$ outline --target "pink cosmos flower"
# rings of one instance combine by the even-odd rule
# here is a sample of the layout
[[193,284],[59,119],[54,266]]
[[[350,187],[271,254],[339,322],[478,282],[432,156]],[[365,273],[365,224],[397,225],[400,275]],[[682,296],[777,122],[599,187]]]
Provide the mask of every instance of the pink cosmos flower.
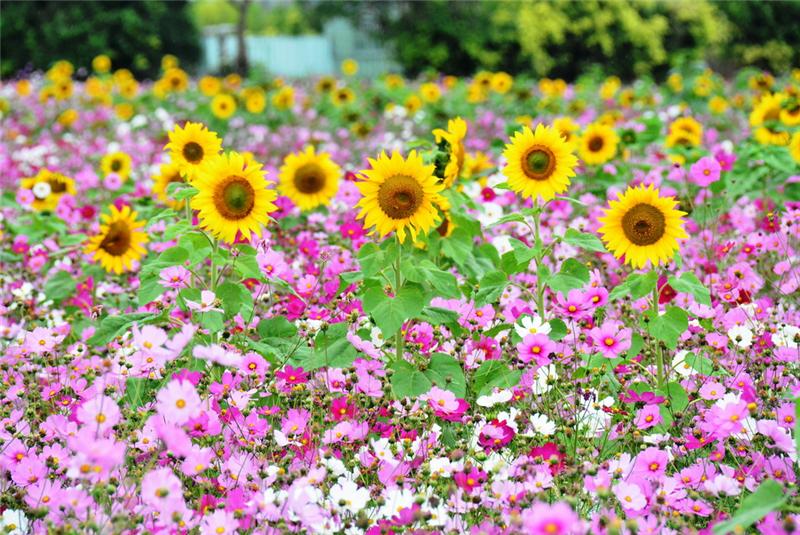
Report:
[[52,330],[44,327],[36,327],[33,331],[29,332],[25,337],[24,347],[27,351],[40,354],[52,351],[59,341],[59,338],[53,334]]
[[435,415],[449,421],[459,421],[468,408],[467,402],[463,399],[457,397],[453,392],[434,386],[427,393],[420,397],[420,399],[427,402],[434,411]]
[[706,156],[702,158],[691,166],[689,176],[692,182],[697,185],[703,187],[707,187],[711,184],[719,180],[721,169],[720,163],[715,158]]
[[176,289],[176,290],[187,287],[192,273],[182,266],[177,265],[168,267],[162,270],[159,275],[159,284],[167,288]]
[[524,532],[531,535],[565,535],[582,531],[580,519],[570,506],[563,502],[559,502],[552,504],[538,502],[522,513],[522,523],[524,528]]
[[634,425],[640,429],[647,429],[655,426],[662,422],[663,418],[662,419],[658,405],[646,405],[645,407],[639,410],[634,421]]
[[144,503],[152,507],[162,515],[167,517],[185,508],[185,504],[181,482],[171,469],[167,468],[160,468],[151,471],[143,476],[141,486],[141,498]]
[[190,383],[184,381],[172,380],[163,388],[157,393],[157,411],[169,422],[180,425],[186,422],[190,419],[199,416],[202,410],[201,405],[201,400],[194,386]]
[[467,494],[471,494],[475,489],[479,489],[483,482],[487,481],[487,473],[474,467],[467,472],[459,472],[453,475],[453,479],[457,486],[464,490]]
[[622,481],[613,487],[613,491],[623,509],[630,511],[638,511],[644,509],[647,504],[647,500],[640,487],[635,484]]
[[619,328],[622,326],[617,322],[611,321],[607,321],[600,327],[596,327],[590,330],[590,334],[594,346],[607,358],[616,358],[631,347],[631,342],[632,330],[629,328]]
[[651,447],[646,449],[638,455],[634,464],[634,472],[640,474],[645,478],[655,480],[659,479],[664,476],[669,459],[667,452],[655,447]]
[[208,361],[217,363],[223,366],[239,367],[242,360],[242,355],[234,351],[229,351],[221,345],[214,344],[210,346],[195,346],[193,350],[193,355],[197,358]]
[[494,419],[482,428],[479,435],[478,442],[484,449],[488,451],[501,449],[511,441],[515,435],[514,430],[507,424],[506,420],[502,420]]
[[524,363],[535,361],[540,367],[550,363],[549,355],[555,351],[556,347],[555,343],[545,334],[533,334],[525,336],[521,343],[517,344],[518,355],[518,359]]
[[120,421],[121,413],[117,402],[108,396],[101,395],[84,402],[77,411],[77,418],[83,423],[100,434],[104,434]]

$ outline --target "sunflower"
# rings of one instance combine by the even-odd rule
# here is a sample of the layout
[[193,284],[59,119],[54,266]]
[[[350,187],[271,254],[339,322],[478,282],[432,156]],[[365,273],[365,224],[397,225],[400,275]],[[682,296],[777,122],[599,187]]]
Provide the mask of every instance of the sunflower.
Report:
[[222,87],[222,82],[216,77],[207,75],[200,78],[198,83],[198,87],[203,94],[208,97],[212,97],[219,93]]
[[798,165],[800,165],[800,130],[792,136],[789,147],[790,154]]
[[152,177],[154,182],[152,190],[159,200],[166,205],[171,207],[176,210],[182,209],[186,201],[177,201],[169,197],[167,190],[169,184],[179,182],[184,182],[184,179],[180,171],[180,167],[176,162],[160,164],[160,172]]
[[133,268],[133,263],[146,254],[144,244],[149,241],[146,232],[141,231],[146,222],[136,220],[137,212],[131,210],[130,206],[124,206],[120,211],[116,206],[111,205],[109,214],[101,215],[100,233],[90,238],[85,248],[85,253],[93,255],[93,259],[99,262],[106,271],[120,274]]
[[330,159],[330,155],[326,153],[315,154],[315,147],[309,146],[304,151],[291,154],[286,157],[279,173],[279,187],[281,194],[287,196],[303,211],[311,210],[322,205],[327,205],[338,189],[338,183],[341,172],[340,168]]
[[104,156],[101,161],[101,169],[104,175],[108,175],[114,173],[118,175],[123,182],[130,176],[132,160],[130,156],[123,152],[114,152]]
[[498,72],[493,74],[491,78],[491,90],[499,94],[506,94],[512,88],[514,80],[512,76],[505,72]]
[[106,54],[102,54],[93,58],[92,63],[92,67],[95,72],[102,74],[108,73],[111,68],[111,59]]
[[619,139],[613,128],[607,125],[594,123],[587,126],[579,141],[579,155],[584,162],[591,165],[601,165],[612,159],[616,154]]
[[366,227],[374,227],[382,238],[394,230],[400,242],[404,242],[408,230],[413,240],[421,232],[426,234],[438,223],[439,217],[436,205],[440,197],[439,192],[445,187],[437,182],[433,165],[425,165],[421,156],[412,150],[406,160],[397,152],[392,153],[391,158],[382,152],[378,159],[369,159],[371,168],[360,172],[365,180],[355,183],[363,196],[356,206],[362,209],[356,218],[363,219]]
[[503,153],[507,163],[503,170],[511,189],[526,198],[539,197],[545,201],[553,199],[555,195],[564,192],[570,184],[569,177],[575,176],[574,168],[578,163],[571,148],[554,128],[539,123],[533,131],[526,126],[511,138],[511,143],[507,144]]
[[780,119],[783,124],[787,126],[796,126],[800,125],[800,99],[796,98],[789,104],[784,106],[780,113]]
[[225,93],[221,93],[214,96],[211,102],[211,110],[214,116],[220,119],[227,119],[235,113],[236,109],[236,100],[229,94]]
[[493,169],[494,165],[490,157],[487,153],[480,151],[476,151],[478,152],[466,154],[462,174],[465,178],[471,178],[476,176],[489,169]]
[[581,126],[570,117],[566,116],[562,116],[553,120],[553,127],[558,130],[561,136],[566,142],[574,145],[578,139],[576,134]]
[[74,180],[61,174],[53,172],[47,169],[41,169],[36,176],[28,178],[22,179],[20,184],[21,188],[31,190],[34,198],[31,207],[38,211],[50,211],[55,209],[60,199],[64,194],[75,195],[76,189]]
[[336,80],[331,76],[322,76],[316,81],[315,88],[316,92],[321,93],[328,93],[336,88]]
[[786,98],[785,94],[778,93],[776,94],[767,94],[761,98],[752,111],[749,117],[750,124],[754,129],[754,136],[757,141],[762,144],[779,145],[784,145],[788,144],[790,136],[788,132],[778,130],[776,127],[779,123],[781,115],[783,102]]
[[598,219],[603,224],[598,230],[611,253],[617,258],[625,257],[624,262],[636,268],[644,267],[648,260],[655,266],[670,259],[679,248],[678,239],[688,238],[684,228],[683,212],[675,209],[678,203],[673,197],[659,197],[659,190],[649,186],[641,185],[635,188],[630,187],[615,200],[610,201],[609,208],[605,209],[605,216]]
[[703,128],[701,123],[691,117],[681,117],[670,123],[667,146],[674,146],[669,144],[669,136],[678,142],[674,144],[697,145],[701,143],[703,135]]
[[167,92],[182,92],[189,88],[189,78],[187,73],[181,69],[176,67],[174,67],[166,70],[161,81],[163,83],[164,87]]
[[435,163],[436,164],[435,171],[436,176],[443,180],[445,187],[448,188],[453,184],[460,175],[464,164],[465,154],[464,141],[467,131],[467,123],[459,117],[448,121],[447,130],[440,129],[436,129],[432,132],[439,147],[441,152],[437,157]]
[[278,109],[282,110],[291,108],[294,104],[294,92],[293,88],[289,86],[285,86],[272,96],[272,104]]
[[353,103],[356,99],[355,93],[351,89],[344,87],[333,91],[332,91],[330,95],[331,101],[335,106],[340,106]]
[[261,235],[260,226],[268,224],[269,214],[278,208],[272,203],[277,197],[275,191],[266,188],[265,174],[260,163],[247,159],[241,154],[232,151],[204,163],[198,171],[193,184],[200,191],[191,199],[191,207],[199,212],[198,216],[201,226],[207,229],[216,237],[228,243],[234,243],[238,232],[248,240],[252,234]]
[[207,130],[204,124],[188,122],[182,127],[177,125],[168,135],[170,141],[164,149],[170,151],[171,161],[176,163],[185,177],[191,181],[201,165],[210,158],[218,155],[221,150],[221,141],[215,132]]
[[245,103],[245,107],[248,112],[256,114],[263,112],[266,106],[266,94],[259,88],[246,88],[242,93]]

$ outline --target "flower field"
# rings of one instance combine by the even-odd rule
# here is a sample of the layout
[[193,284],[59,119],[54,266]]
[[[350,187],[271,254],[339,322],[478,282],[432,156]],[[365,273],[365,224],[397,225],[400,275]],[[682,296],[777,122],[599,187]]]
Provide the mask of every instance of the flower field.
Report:
[[573,83],[482,72],[471,78],[357,78],[358,63],[345,62],[345,77],[298,80],[191,77],[168,55],[157,81],[139,81],[101,55],[89,67],[57,62],[50,70],[0,86],[0,241],[0,533],[459,533],[490,534],[799,533],[800,505],[797,488],[800,402],[800,70],[773,75],[747,70],[725,78],[707,69],[672,73],[663,84],[586,76]]

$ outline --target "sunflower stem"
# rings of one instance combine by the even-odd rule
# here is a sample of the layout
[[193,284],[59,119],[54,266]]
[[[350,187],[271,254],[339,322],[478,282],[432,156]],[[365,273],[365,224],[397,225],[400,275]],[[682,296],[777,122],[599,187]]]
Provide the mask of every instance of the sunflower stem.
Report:
[[[402,285],[401,267],[402,245],[398,240],[398,247],[395,268],[395,274],[394,297],[397,298]],[[395,335],[395,340],[396,352],[395,358],[398,363],[403,358],[404,340],[402,331],[404,326],[401,324]]]
[[535,202],[535,210],[533,215],[534,225],[534,244],[536,255],[535,255],[537,275],[536,302],[537,310],[541,321],[544,321],[545,316],[544,305],[544,285],[540,275],[541,271],[543,255],[543,246],[540,231],[540,218],[541,212],[538,207],[538,198]]
[[[654,336],[656,365],[657,373],[656,372],[657,387],[660,388],[663,386],[665,378],[664,375],[664,362],[663,351],[660,343]],[[657,317],[659,310],[659,293],[658,282],[656,282],[653,292],[653,309]]]
[[216,292],[217,282],[217,267],[216,260],[219,244],[218,240],[215,238],[213,241],[213,246],[211,260],[211,288],[213,292]]

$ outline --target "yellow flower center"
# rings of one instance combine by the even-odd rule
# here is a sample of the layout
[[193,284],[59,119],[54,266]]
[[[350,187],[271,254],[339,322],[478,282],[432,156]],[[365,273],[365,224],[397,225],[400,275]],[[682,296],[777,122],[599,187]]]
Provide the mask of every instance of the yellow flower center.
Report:
[[181,409],[185,407],[186,405],[186,404],[185,400],[181,399],[178,399],[175,404],[177,408]]

